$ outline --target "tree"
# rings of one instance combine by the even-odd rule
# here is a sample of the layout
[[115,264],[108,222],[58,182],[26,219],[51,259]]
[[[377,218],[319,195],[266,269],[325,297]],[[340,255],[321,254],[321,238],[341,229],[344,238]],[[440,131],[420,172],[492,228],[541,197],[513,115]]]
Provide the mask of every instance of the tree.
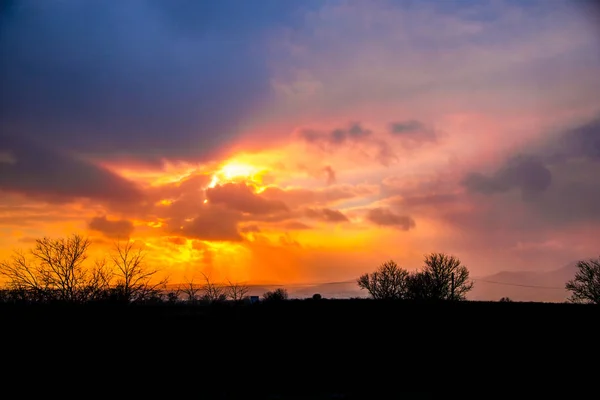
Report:
[[228,281],[228,284],[225,289],[225,293],[228,298],[235,302],[239,302],[243,300],[247,295],[249,291],[249,287],[247,285],[231,282],[233,281]]
[[264,301],[275,302],[283,301],[288,299],[288,293],[286,289],[284,288],[278,288],[273,291],[268,291],[263,294],[263,299]]
[[187,296],[187,302],[190,303],[195,303],[198,301],[201,288],[195,285],[192,278],[192,280],[188,281],[186,281],[184,286],[179,288],[180,292]]
[[407,289],[406,298],[412,300],[422,301],[436,299],[435,291],[436,292],[434,283],[431,275],[423,271],[419,272],[415,272],[409,275],[407,281]]
[[577,271],[574,278],[566,283],[565,288],[572,293],[569,299],[570,302],[579,303],[585,303],[600,304],[600,256],[599,258],[579,261],[577,264]]
[[459,258],[442,253],[432,253],[425,256],[423,271],[418,272],[410,278],[409,289],[409,297],[414,299],[425,300],[464,300],[467,294],[473,287],[473,282],[469,280],[469,271],[461,262]]
[[144,260],[145,254],[141,248],[136,248],[133,241],[127,241],[125,242],[116,242],[113,251],[110,255],[114,268],[116,281],[116,287],[113,289],[119,299],[124,302],[139,302],[148,300],[159,297],[168,282],[167,278],[153,282],[153,279],[158,270],[147,268],[144,264]]
[[77,234],[61,238],[44,237],[35,241],[35,246],[27,253],[16,250],[10,259],[0,262],[0,274],[7,278],[7,286],[11,291],[20,293],[25,300],[43,301],[58,300],[68,302],[80,302],[89,300],[99,295],[108,288],[110,273],[106,269],[104,263],[98,261],[94,267],[88,268],[83,265],[88,257],[87,252],[91,243],[89,239]]
[[210,303],[224,302],[228,298],[225,292],[225,288],[221,285],[211,282],[208,276],[203,273],[202,274],[205,280],[205,284],[203,285],[202,290],[204,294],[202,295],[202,299]]
[[392,260],[382,264],[375,272],[364,274],[357,279],[357,283],[361,290],[366,289],[374,299],[400,299],[405,298],[407,291],[407,283],[409,275],[408,271],[401,268]]

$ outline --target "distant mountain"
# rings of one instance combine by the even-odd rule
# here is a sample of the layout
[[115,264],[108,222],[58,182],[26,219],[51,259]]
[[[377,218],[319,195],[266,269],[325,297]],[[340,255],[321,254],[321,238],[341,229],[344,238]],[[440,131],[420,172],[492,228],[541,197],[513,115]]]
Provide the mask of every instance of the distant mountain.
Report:
[[474,277],[475,284],[473,290],[469,293],[468,298],[472,300],[489,300],[496,301],[503,297],[508,297],[515,301],[556,302],[565,302],[569,296],[569,292],[564,289],[566,282],[575,276],[577,262],[573,262],[561,268],[554,270],[541,272],[527,271],[505,271],[486,276]]

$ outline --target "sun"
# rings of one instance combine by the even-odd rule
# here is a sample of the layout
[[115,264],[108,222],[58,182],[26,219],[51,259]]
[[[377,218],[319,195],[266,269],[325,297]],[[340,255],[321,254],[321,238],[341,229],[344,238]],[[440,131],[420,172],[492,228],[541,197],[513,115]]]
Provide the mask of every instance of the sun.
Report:
[[227,179],[231,179],[237,177],[241,177],[250,178],[259,171],[257,168],[248,164],[243,164],[234,162],[226,165],[221,168],[221,172],[225,177]]
[[244,182],[259,187],[262,185],[262,175],[265,171],[258,167],[245,163],[234,161],[229,161],[223,165],[214,173],[208,188],[212,188],[219,184],[234,182]]

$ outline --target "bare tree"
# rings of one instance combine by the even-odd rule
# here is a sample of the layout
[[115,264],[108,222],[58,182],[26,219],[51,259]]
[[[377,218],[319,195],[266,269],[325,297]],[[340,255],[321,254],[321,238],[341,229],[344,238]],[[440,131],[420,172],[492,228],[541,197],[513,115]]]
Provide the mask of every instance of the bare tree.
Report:
[[40,266],[27,259],[26,254],[19,250],[15,250],[10,259],[0,262],[0,274],[4,276],[7,280],[6,284],[9,290],[15,292],[22,292],[37,300],[43,300],[46,292],[46,287],[43,279],[43,275],[40,271]]
[[202,299],[211,303],[220,302],[224,302],[227,298],[227,294],[226,296],[225,288],[221,285],[211,282],[208,276],[203,273],[202,274],[205,280],[205,283],[202,288],[203,294]]
[[95,260],[95,267],[91,270],[85,290],[86,292],[86,298],[89,300],[105,300],[110,290],[112,281],[114,276],[114,272],[107,262],[105,258]]
[[577,271],[574,278],[566,283],[565,288],[572,293],[569,299],[570,302],[579,303],[585,303],[600,304],[600,256],[596,259],[582,260],[577,263]]
[[200,293],[202,289],[201,288],[194,284],[193,279],[189,280],[188,282],[187,279],[184,285],[179,287],[179,291],[188,297],[186,299],[188,303],[196,303],[199,299],[199,293]]
[[374,299],[400,299],[405,298],[407,291],[407,280],[409,275],[408,271],[401,268],[392,260],[382,264],[375,272],[364,274],[357,279],[357,283],[360,289],[366,289]]
[[425,256],[425,265],[422,271],[416,274],[422,274],[417,278],[413,278],[410,287],[410,291],[412,296],[418,293],[418,297],[433,300],[464,300],[467,294],[473,287],[473,282],[469,280],[469,271],[461,262],[459,258],[442,253],[432,253]]
[[247,295],[249,291],[249,287],[246,285],[238,283],[234,283],[228,280],[228,284],[225,289],[225,292],[228,298],[235,302],[239,302],[243,300]]
[[87,301],[92,293],[97,293],[104,288],[105,281],[101,279],[105,271],[98,268],[87,268],[83,265],[88,257],[87,252],[91,242],[82,236],[75,234],[65,238],[52,238],[46,237],[36,240],[35,245],[27,254],[21,251],[15,251],[10,260],[0,262],[0,274],[7,278],[7,285],[10,289],[26,293],[28,298],[35,300],[58,300],[70,302]]
[[125,302],[143,301],[158,297],[165,287],[168,281],[168,277],[158,281],[152,281],[158,270],[147,268],[144,264],[144,260],[145,254],[141,248],[136,248],[133,241],[120,242],[119,241],[114,244],[114,249],[110,256],[113,263],[115,273],[116,283],[115,291],[120,299]]

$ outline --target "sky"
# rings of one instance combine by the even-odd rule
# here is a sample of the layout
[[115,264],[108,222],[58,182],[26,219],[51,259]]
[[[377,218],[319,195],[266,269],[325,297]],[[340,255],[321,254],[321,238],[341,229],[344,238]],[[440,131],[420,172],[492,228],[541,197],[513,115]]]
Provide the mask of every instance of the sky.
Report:
[[195,280],[202,272],[212,279],[256,283],[330,282],[352,280],[391,259],[408,270],[419,269],[427,252],[444,252],[459,257],[475,277],[502,271],[545,271],[600,254],[600,8],[589,0],[359,1],[251,1],[133,0],[129,1],[21,0],[0,2],[0,258],[8,258],[13,250],[30,248],[36,238],[82,234],[92,239],[91,258],[103,256],[118,240],[133,240],[146,252],[146,263],[174,282]]

